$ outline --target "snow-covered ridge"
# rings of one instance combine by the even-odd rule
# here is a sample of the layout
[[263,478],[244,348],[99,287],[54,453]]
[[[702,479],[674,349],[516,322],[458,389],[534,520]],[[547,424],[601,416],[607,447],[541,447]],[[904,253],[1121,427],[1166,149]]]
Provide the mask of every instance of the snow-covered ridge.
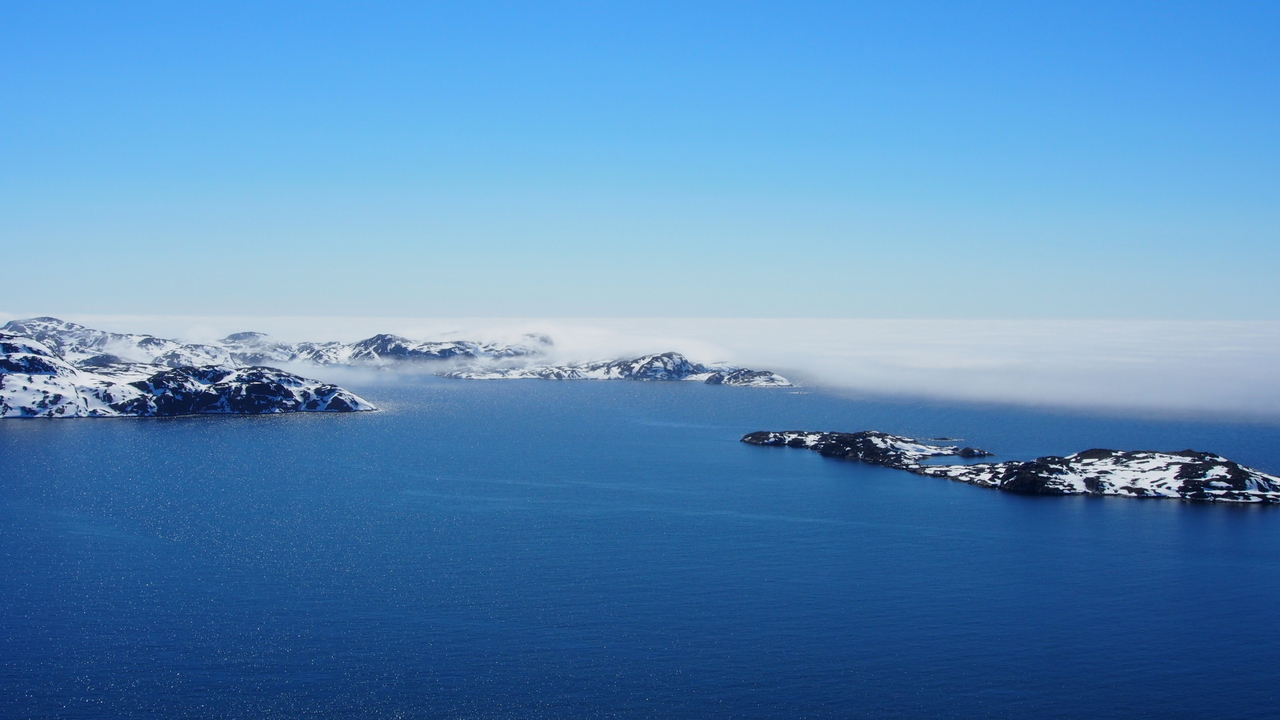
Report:
[[603,361],[563,366],[543,365],[513,368],[496,368],[468,367],[444,373],[445,377],[482,380],[503,379],[590,380],[693,381],[742,387],[792,387],[791,383],[779,375],[765,371],[757,371],[721,365],[705,365],[694,363],[679,353],[668,352],[627,360]]
[[354,343],[324,342],[280,343],[262,333],[250,332],[234,333],[213,344],[188,343],[146,335],[112,333],[49,317],[10,321],[1,330],[42,342],[74,365],[89,360],[146,363],[175,367],[208,364],[247,366],[275,363],[303,363],[319,365],[349,365],[382,366],[405,362],[442,360],[455,358],[468,360],[512,358],[539,354],[539,345],[546,338],[531,338],[532,345],[501,345],[465,341],[417,342],[393,335],[381,334]]
[[1076,494],[1177,498],[1204,501],[1252,503],[1280,503],[1280,478],[1238,464],[1216,454],[1191,450],[1168,452],[1091,449],[1063,457],[1048,456],[1029,461],[944,465],[921,464],[930,457],[949,456],[971,458],[991,455],[983,450],[935,445],[875,431],[852,433],[789,431],[775,432],[761,431],[743,436],[742,442],[758,445],[808,448],[826,456],[854,459],[920,474],[1023,494],[1067,495]]
[[41,342],[72,365],[91,372],[133,373],[139,380],[137,364],[183,367],[207,365],[234,367],[291,364],[372,367],[377,368],[424,367],[444,377],[479,380],[510,379],[540,379],[559,380],[614,379],[661,381],[693,381],[744,387],[791,387],[791,383],[777,374],[721,364],[699,365],[676,353],[653,354],[632,359],[599,361],[572,365],[549,365],[542,357],[553,342],[544,335],[526,335],[519,345],[465,341],[418,341],[383,333],[354,343],[326,342],[281,343],[257,331],[234,333],[214,343],[196,344],[146,335],[111,333],[50,317],[42,317],[8,322],[1,330]]
[[42,342],[0,330],[0,418],[162,416],[202,414],[255,414],[312,411],[346,412],[376,409],[373,405],[342,388],[266,367],[229,367],[213,365],[166,368],[155,365],[99,361],[96,371],[74,365]]

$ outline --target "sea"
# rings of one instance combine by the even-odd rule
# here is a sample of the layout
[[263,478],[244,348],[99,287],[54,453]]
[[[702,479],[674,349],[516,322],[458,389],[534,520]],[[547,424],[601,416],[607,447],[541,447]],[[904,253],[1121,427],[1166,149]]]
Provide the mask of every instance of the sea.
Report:
[[1019,496],[785,448],[749,447],[738,438],[754,430],[879,430],[921,438],[949,437],[1014,460],[1097,447],[1213,451],[1267,472],[1280,473],[1280,425],[1127,416],[839,394],[815,389],[746,389],[688,383],[473,381],[400,376],[348,386],[383,409],[372,413],[154,419],[5,420],[0,433],[0,718],[1274,718],[1280,716],[1280,507],[1232,506],[1151,499]]

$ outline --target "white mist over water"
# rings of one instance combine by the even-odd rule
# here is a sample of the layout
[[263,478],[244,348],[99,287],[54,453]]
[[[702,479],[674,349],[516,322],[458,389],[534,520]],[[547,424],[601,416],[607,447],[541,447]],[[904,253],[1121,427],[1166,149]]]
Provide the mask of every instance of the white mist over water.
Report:
[[[110,316],[76,315],[63,318],[110,331],[144,333],[199,342],[246,330],[263,331],[285,341],[351,341],[386,332],[422,340],[462,339],[519,342],[525,333],[547,334],[554,342],[548,361],[558,363],[612,358],[674,350],[700,362],[726,361],[752,368],[773,370],[804,384],[865,393],[1121,411],[1211,414],[1270,420],[1280,419],[1280,322],[1174,321],[1110,321],[771,319],[498,319]],[[0,313],[0,321],[20,316]]]

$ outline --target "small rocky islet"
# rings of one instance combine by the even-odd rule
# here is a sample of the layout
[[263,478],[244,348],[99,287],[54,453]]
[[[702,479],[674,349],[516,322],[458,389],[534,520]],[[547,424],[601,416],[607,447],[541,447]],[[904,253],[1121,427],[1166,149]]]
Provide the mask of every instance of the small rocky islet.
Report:
[[982,462],[967,464],[926,464],[929,459],[951,457],[968,459],[989,457],[993,454],[976,448],[940,445],[877,431],[843,432],[786,431],[756,431],[742,437],[741,442],[759,446],[805,448],[827,457],[848,459],[1014,493],[1038,495],[1086,495],[1149,498],[1174,498],[1195,501],[1280,504],[1280,478],[1249,468],[1212,453],[1190,450],[1168,452],[1091,449],[1065,456],[1046,456],[1027,461]]

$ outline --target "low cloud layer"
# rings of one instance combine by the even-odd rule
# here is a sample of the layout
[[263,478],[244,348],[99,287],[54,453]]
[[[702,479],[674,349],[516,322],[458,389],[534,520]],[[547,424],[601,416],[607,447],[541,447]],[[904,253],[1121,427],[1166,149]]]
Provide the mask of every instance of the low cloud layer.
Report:
[[774,370],[810,384],[861,392],[1092,409],[1170,413],[1219,414],[1241,417],[1280,419],[1280,322],[807,320],[734,320],[650,320],[570,321],[542,326],[571,353],[623,349],[676,348],[702,360],[726,360],[747,366]]
[[355,340],[384,331],[418,339],[462,339],[518,341],[524,333],[545,333],[553,338],[552,361],[573,362],[675,350],[701,362],[722,361],[779,372],[810,385],[855,392],[1124,411],[1205,414],[1272,420],[1280,419],[1280,322],[1072,321],[1018,321],[667,319],[517,319],[130,317],[80,315],[65,318],[95,327],[121,332],[141,332],[202,342],[237,331],[258,330],[286,340]]

